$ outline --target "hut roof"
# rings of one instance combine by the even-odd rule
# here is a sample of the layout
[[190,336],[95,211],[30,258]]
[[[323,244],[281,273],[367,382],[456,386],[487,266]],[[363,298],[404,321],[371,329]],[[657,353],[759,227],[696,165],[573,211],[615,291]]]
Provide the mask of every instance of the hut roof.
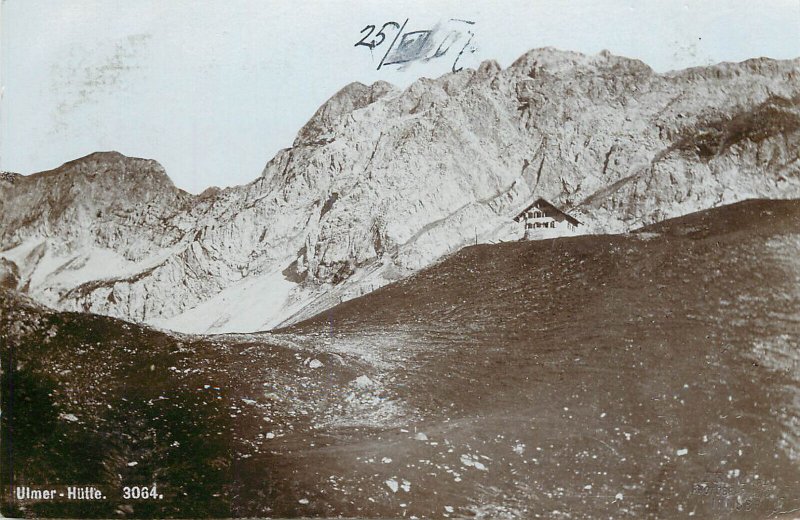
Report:
[[518,221],[523,218],[524,214],[529,210],[535,206],[545,207],[563,215],[565,218],[576,226],[582,223],[557,207],[545,199],[543,198],[539,198],[522,210],[513,220]]

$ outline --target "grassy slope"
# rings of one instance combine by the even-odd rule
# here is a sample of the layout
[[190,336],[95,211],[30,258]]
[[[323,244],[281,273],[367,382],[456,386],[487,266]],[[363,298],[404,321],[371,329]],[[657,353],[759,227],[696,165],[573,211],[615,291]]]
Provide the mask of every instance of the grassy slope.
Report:
[[[50,516],[158,516],[325,515],[433,517],[479,515],[494,517],[630,517],[758,518],[799,507],[800,468],[789,455],[797,446],[797,344],[800,310],[800,202],[754,201],[677,219],[629,236],[600,236],[470,247],[405,281],[345,303],[313,319],[278,333],[211,337],[171,336],[105,317],[47,311],[6,292],[0,297],[3,374],[3,491],[13,474],[14,483],[102,484],[110,499],[99,503],[15,504],[4,497],[3,514]],[[122,501],[119,486],[156,481],[165,497],[162,501]],[[751,500],[748,511],[713,498],[718,489]],[[705,495],[692,494],[693,484],[724,482]],[[356,376],[371,378],[359,387]],[[324,364],[311,369],[310,359]]]
[[[313,380],[302,356],[295,349],[257,342],[169,335],[107,317],[49,311],[8,291],[0,293],[0,346],[2,350],[2,513],[7,516],[62,517],[189,517],[242,515],[239,497],[243,492],[257,501],[262,515],[290,499],[293,507],[298,503],[284,478],[297,469],[271,454],[267,446],[291,432],[309,430],[306,408],[329,400],[320,386],[338,383],[329,373],[321,381]],[[95,502],[18,502],[8,499],[11,484],[37,486],[98,485],[109,499]],[[122,486],[155,484],[163,500],[122,500]],[[257,467],[247,460],[255,454],[260,456]],[[269,432],[277,436],[274,441],[265,437]],[[340,370],[350,378],[349,367]]]
[[[797,337],[800,330],[800,202],[751,201],[666,222],[630,236],[602,236],[469,247],[414,277],[338,307],[289,331],[301,335],[332,330],[332,349],[383,352],[384,361],[398,355],[408,358],[384,376],[407,406],[418,411],[429,438],[471,449],[493,459],[487,472],[464,470],[470,478],[458,483],[441,470],[430,476],[416,472],[426,490],[439,490],[439,497],[414,497],[423,502],[420,513],[449,499],[466,509],[475,504],[498,504],[492,516],[506,509],[517,515],[589,516],[672,517],[695,512],[698,517],[760,517],[799,506],[800,466],[786,455],[796,448],[798,369]],[[692,484],[723,481],[731,493],[754,501],[748,512],[713,503],[711,497],[692,495]],[[413,444],[397,438],[395,454],[406,461],[405,453]],[[435,458],[435,450],[423,450],[426,458]]]

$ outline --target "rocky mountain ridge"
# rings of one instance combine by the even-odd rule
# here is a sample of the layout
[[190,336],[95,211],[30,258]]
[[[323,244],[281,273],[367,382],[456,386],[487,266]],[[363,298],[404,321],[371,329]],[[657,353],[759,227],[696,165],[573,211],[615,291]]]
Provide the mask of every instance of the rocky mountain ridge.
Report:
[[566,208],[587,224],[586,232],[620,232],[697,210],[748,198],[798,198],[800,189],[800,60],[758,59],[658,74],[641,62],[605,53],[592,56],[546,48],[530,51],[504,70],[494,61],[436,79],[421,78],[403,91],[385,83],[348,85],[326,102],[300,131],[292,147],[278,152],[253,183],[191,196],[174,187],[158,163],[109,153],[93,154],[46,173],[0,178],[0,249],[6,277],[37,300],[60,309],[89,311],[191,332],[251,331],[291,323],[416,271],[469,244],[517,239],[521,233],[512,216],[538,196]]

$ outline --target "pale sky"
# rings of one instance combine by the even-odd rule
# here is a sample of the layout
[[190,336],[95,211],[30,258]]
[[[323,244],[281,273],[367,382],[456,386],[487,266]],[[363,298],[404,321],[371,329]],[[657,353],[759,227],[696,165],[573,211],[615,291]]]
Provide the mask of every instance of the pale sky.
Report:
[[454,18],[473,21],[475,53],[464,55],[458,64],[473,68],[486,59],[496,59],[504,68],[530,48],[548,46],[594,54],[606,48],[615,54],[637,58],[659,71],[765,56],[782,59],[800,57],[800,0],[611,0],[553,1],[519,0],[486,2],[399,0],[274,1],[270,0],[1,0],[1,55],[0,170],[28,173],[49,169],[94,151],[109,150],[158,160],[178,186],[196,194],[209,186],[228,186],[253,181],[278,149],[290,146],[298,130],[327,98],[352,80],[368,84],[380,79],[405,87],[420,76],[436,77],[451,70],[456,51],[428,63],[376,68],[396,33],[387,28],[388,39],[373,50],[356,45],[365,26],[407,21],[404,32],[427,29]]

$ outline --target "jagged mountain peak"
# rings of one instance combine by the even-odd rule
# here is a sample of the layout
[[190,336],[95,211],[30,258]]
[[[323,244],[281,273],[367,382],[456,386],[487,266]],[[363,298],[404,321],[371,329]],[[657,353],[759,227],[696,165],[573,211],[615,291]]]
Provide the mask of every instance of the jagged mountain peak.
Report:
[[[36,276],[20,268],[21,280],[33,280],[31,294],[61,308],[87,310],[189,331],[251,331],[291,322],[420,269],[468,244],[519,238],[513,217],[539,196],[571,212],[592,232],[619,232],[697,210],[753,197],[778,198],[800,196],[800,123],[796,107],[800,94],[796,61],[757,60],[660,75],[641,62],[604,52],[594,55],[544,48],[529,51],[504,70],[493,60],[436,78],[421,78],[402,90],[383,82],[346,85],[322,105],[299,133],[293,147],[279,151],[265,166],[262,176],[245,186],[208,190],[196,198],[175,189],[158,163],[109,152],[90,155],[57,168],[59,175],[33,175],[0,186],[9,202],[0,207],[1,249],[24,244],[6,257],[23,263],[42,238],[100,246],[138,262],[112,278],[69,286],[55,261],[42,263]],[[69,290],[52,298],[56,281]]]
[[127,183],[156,182],[172,190],[178,190],[167,174],[163,166],[157,160],[127,156],[117,151],[98,151],[67,162],[53,169],[30,174],[26,177],[32,181],[42,178],[55,177],[68,177],[72,180],[76,180],[80,177],[99,180],[95,178],[101,175],[110,177],[114,180]]
[[630,71],[639,74],[653,74],[652,69],[641,60],[615,55],[606,49],[595,55],[591,55],[578,52],[561,50],[553,47],[534,48],[527,52],[514,61],[508,68],[508,72],[534,77],[538,71],[544,71],[550,74],[572,74],[576,72],[607,69],[613,69],[618,72]]
[[[161,164],[154,160],[127,156],[115,151],[108,152],[95,152],[85,156],[65,163],[53,169],[22,176],[14,184],[14,188],[44,195],[49,202],[60,200],[65,203],[76,199],[85,204],[99,204],[124,205],[168,198],[190,198],[189,194],[176,187]],[[120,195],[125,195],[127,199],[120,199]]]
[[359,82],[352,82],[338,91],[322,105],[300,131],[295,141],[294,146],[313,144],[332,139],[330,133],[337,122],[344,116],[369,105],[395,89],[390,83],[383,81],[378,81],[369,86]]
[[775,59],[767,57],[758,57],[736,62],[722,62],[712,65],[691,67],[686,69],[667,72],[666,76],[683,79],[709,78],[718,79],[731,79],[750,74],[754,74],[792,81],[800,80],[800,57],[792,59]]
[[85,156],[66,163],[67,164],[90,161],[103,162],[108,162],[121,161],[129,158],[129,157],[116,150],[110,150],[106,151],[95,151]]
[[12,249],[26,242],[31,246],[49,243],[61,253],[78,250],[83,247],[108,247],[129,258],[140,258],[158,247],[153,245],[176,241],[178,233],[171,231],[165,233],[164,222],[168,216],[185,211],[192,196],[176,187],[158,161],[132,157],[113,151],[109,152],[96,152],[68,162],[54,169],[14,178],[14,182],[0,184],[0,192],[4,200],[0,214],[0,251]]

